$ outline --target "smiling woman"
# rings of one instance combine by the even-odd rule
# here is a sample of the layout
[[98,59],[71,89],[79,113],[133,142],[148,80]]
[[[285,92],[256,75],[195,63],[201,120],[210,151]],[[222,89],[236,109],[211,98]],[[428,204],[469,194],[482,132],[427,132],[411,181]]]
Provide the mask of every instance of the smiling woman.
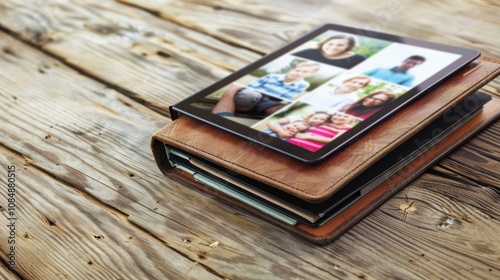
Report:
[[351,50],[357,46],[357,41],[355,37],[349,35],[339,34],[328,37],[319,43],[316,48],[306,49],[292,54],[296,56],[313,60],[339,67],[349,69],[364,61],[367,57],[355,53]]

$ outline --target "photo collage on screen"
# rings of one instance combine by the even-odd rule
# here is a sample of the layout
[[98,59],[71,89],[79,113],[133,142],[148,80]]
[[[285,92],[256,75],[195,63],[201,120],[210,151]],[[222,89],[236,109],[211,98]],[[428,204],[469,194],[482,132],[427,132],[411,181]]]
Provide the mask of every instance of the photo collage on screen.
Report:
[[386,41],[374,38],[331,31],[328,31],[243,77],[226,87],[206,97],[215,101],[210,109],[213,114],[224,117],[308,150],[315,151],[369,117],[386,105],[459,58],[459,55],[430,49]]

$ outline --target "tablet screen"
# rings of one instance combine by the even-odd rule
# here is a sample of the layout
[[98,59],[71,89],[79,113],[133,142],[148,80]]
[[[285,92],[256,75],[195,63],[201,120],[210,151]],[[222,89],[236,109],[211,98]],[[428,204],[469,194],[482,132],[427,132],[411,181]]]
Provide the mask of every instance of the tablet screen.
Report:
[[480,55],[477,51],[364,30],[335,25],[326,25],[309,33],[271,54],[266,56],[189,98],[175,105],[174,109],[261,144],[306,162],[317,162],[338,149],[343,148],[374,125]]

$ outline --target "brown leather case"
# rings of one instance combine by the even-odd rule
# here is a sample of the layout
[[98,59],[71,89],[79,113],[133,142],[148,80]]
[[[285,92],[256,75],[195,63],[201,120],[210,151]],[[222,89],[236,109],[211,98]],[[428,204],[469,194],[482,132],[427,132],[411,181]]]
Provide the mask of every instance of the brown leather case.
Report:
[[423,154],[397,173],[321,227],[311,227],[301,224],[289,226],[249,206],[224,195],[195,181],[189,173],[171,167],[168,162],[163,142],[210,161],[230,170],[244,175],[311,202],[319,202],[329,197],[351,180],[357,176],[361,176],[364,170],[387,153],[412,136],[470,94],[498,75],[500,71],[499,61],[482,57],[436,88],[374,128],[343,151],[339,152],[317,165],[308,165],[188,117],[181,117],[157,132],[154,136],[151,145],[159,168],[165,175],[213,193],[230,202],[268,219],[314,242],[328,242],[332,240],[425,170],[429,166],[483,127],[498,118],[499,110],[499,100],[490,101],[484,111]]

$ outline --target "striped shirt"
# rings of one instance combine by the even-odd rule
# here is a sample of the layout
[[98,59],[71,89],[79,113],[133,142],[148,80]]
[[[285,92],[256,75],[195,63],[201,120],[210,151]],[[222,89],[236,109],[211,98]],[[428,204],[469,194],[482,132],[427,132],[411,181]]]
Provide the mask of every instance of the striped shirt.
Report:
[[269,74],[247,85],[250,88],[267,93],[274,96],[290,100],[301,93],[309,87],[309,83],[302,79],[300,79],[290,83],[285,83],[285,79],[286,75],[280,74]]

